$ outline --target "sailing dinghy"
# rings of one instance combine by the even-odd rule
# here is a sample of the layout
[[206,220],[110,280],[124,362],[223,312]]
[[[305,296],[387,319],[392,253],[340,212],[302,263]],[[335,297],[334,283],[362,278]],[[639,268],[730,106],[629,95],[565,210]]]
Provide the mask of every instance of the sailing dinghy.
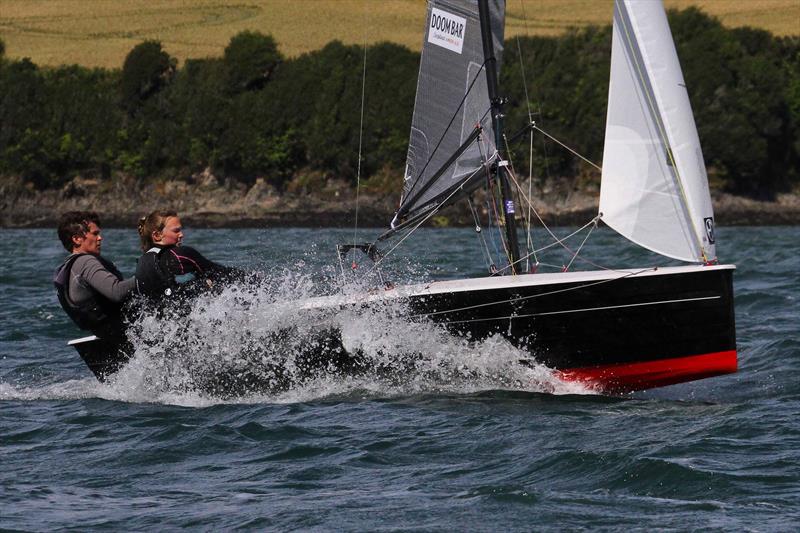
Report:
[[503,100],[497,81],[502,50],[505,3],[501,0],[430,0],[401,203],[384,240],[415,228],[451,202],[467,200],[478,187],[496,185],[507,264],[500,276],[433,283],[405,294],[415,312],[475,340],[499,333],[568,380],[582,381],[602,391],[633,391],[735,372],[737,368],[732,281],[734,266],[717,264],[713,213],[702,152],[686,88],[663,5],[658,1],[615,0],[614,6],[611,71],[598,219],[640,246],[667,257],[695,264],[676,267],[525,274],[517,233],[516,207],[523,191],[511,189],[517,183],[506,155],[503,128]]
[[[633,243],[667,257],[691,263],[687,266],[524,273],[531,252],[521,254],[515,215],[523,194],[507,158],[503,128],[503,105],[498,79],[502,51],[505,4],[502,0],[428,0],[425,33],[401,201],[389,229],[377,240],[404,239],[443,208],[457,201],[470,201],[471,194],[485,186],[498,213],[498,229],[502,231],[505,267],[490,266],[491,276],[385,288],[362,295],[312,298],[302,306],[308,310],[334,310],[398,301],[408,308],[411,319],[436,323],[452,334],[479,341],[499,334],[526,355],[521,362],[546,364],[564,380],[579,381],[602,392],[623,392],[646,389],[735,372],[737,367],[732,278],[735,266],[718,264],[715,247],[714,220],[703,158],[689,100],[663,6],[655,1],[615,0],[614,7],[611,75],[598,218]],[[93,337],[71,342],[99,379],[105,377],[126,361]],[[340,258],[359,248],[378,263],[384,260],[373,243],[340,246]],[[343,364],[341,340],[334,335],[324,344],[336,353],[337,366]],[[323,367],[332,361],[319,352],[311,360]]]

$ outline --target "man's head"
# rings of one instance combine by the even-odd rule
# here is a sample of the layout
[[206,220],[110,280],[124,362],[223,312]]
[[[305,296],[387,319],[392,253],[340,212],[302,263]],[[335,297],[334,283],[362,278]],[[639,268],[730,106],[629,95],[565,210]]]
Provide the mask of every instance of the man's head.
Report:
[[100,220],[98,216],[95,212],[82,211],[71,211],[63,214],[59,220],[58,229],[58,236],[65,249],[71,253],[88,253],[99,255],[101,246],[102,239],[100,227]]

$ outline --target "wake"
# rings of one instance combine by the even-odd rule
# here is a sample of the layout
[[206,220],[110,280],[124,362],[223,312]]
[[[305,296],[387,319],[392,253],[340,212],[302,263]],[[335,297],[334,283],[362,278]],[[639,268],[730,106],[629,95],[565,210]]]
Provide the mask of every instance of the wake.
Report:
[[354,283],[338,286],[334,297],[319,297],[317,293],[331,288],[316,286],[308,276],[284,272],[277,276],[229,286],[217,294],[202,295],[179,311],[142,315],[128,334],[134,346],[133,357],[125,367],[102,383],[90,378],[40,386],[18,386],[0,382],[0,400],[66,400],[92,398],[138,403],[149,402],[200,407],[222,403],[295,403],[347,395],[390,397],[432,393],[467,394],[490,390],[508,390],[554,394],[592,394],[591,390],[573,382],[561,381],[549,367],[530,362],[530,354],[517,348],[499,335],[477,341],[447,333],[441,326],[410,316],[402,301],[378,300],[366,305],[338,306],[334,302],[365,294],[367,289]]

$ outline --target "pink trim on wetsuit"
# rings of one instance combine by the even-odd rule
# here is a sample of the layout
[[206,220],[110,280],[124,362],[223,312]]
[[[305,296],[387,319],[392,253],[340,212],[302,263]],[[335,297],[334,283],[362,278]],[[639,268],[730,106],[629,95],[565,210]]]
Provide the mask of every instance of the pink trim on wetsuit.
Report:
[[203,273],[204,271],[199,264],[189,257],[185,256],[181,256],[176,253],[173,248],[169,250],[178,260],[180,266],[182,270],[181,274],[185,274],[185,270],[181,259],[185,259],[193,263],[199,273]]

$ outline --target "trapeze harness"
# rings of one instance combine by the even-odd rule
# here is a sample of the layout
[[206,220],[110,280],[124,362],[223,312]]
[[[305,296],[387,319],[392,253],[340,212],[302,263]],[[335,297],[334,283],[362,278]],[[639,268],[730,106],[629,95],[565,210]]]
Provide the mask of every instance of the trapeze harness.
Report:
[[93,255],[102,265],[106,269],[122,282],[123,276],[111,261],[105,259],[101,256],[83,253],[71,255],[61,266],[56,269],[53,280],[59,302],[66,313],[80,329],[91,331],[106,330],[112,322],[117,323],[121,318],[121,306],[105,297],[97,291],[90,287],[92,296],[85,302],[77,304],[69,298],[69,285],[71,270],[74,263],[79,257],[86,255]]

